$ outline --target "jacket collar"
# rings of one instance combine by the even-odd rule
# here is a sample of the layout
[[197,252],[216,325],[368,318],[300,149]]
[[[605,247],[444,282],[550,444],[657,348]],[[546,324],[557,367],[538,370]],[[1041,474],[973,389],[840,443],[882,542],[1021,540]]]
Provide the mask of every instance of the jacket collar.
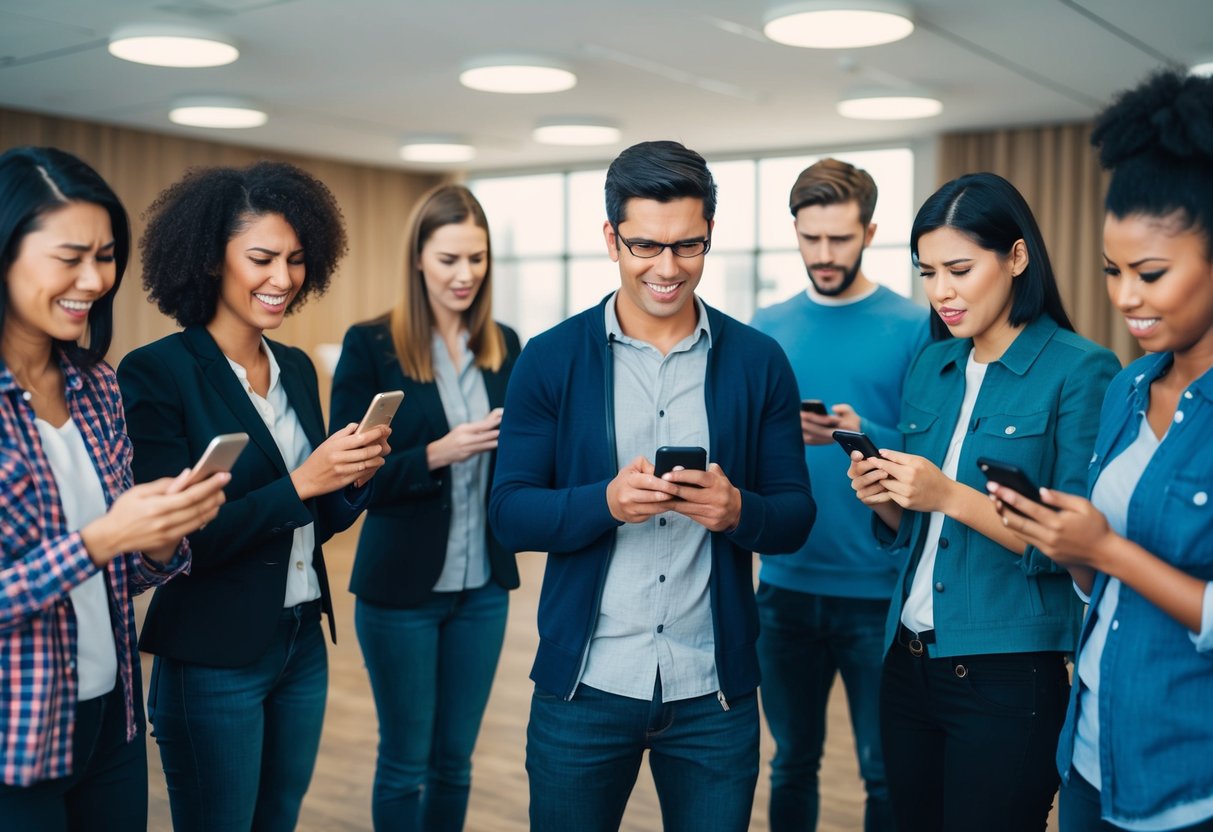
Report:
[[[999,363],[1017,375],[1022,376],[1026,374],[1059,328],[1058,324],[1046,314],[1042,314],[1026,325],[995,363]],[[954,339],[947,349],[946,358],[939,369],[941,373],[955,366],[962,366],[973,346],[973,340],[969,339]]]
[[[1174,360],[1173,352],[1148,354],[1135,363],[1139,373],[1130,381],[1129,394],[1143,400],[1148,397],[1150,385],[1170,370]],[[1190,384],[1187,391],[1200,396],[1213,403],[1213,369],[1210,369]]]

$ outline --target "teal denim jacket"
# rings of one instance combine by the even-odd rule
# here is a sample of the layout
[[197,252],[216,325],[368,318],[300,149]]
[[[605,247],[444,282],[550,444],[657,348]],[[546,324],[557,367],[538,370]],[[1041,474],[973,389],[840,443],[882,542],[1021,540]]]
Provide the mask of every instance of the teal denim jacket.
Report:
[[[1058,325],[1044,314],[1023,329],[1001,357],[988,366],[960,452],[956,480],[985,494],[985,480],[975,461],[983,456],[1018,465],[1035,483],[1070,493],[1085,493],[1088,467],[1099,424],[1100,406],[1107,386],[1121,366],[1113,353]],[[928,648],[932,657],[1018,652],[1074,650],[1083,611],[1068,574],[1033,547],[1018,555],[948,516],[943,522],[933,576],[935,643]],[[966,360],[972,348],[972,339],[951,339],[928,345],[912,364],[904,388],[900,423],[904,450],[941,465],[964,398]],[[886,627],[886,649],[894,642],[903,606],[926,541],[930,513],[906,511],[895,535],[874,517],[876,536],[903,562]]]

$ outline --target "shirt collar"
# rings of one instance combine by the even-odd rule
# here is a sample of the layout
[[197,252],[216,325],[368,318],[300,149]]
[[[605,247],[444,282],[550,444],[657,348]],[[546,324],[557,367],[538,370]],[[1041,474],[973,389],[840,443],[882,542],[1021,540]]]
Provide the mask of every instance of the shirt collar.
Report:
[[[268,358],[269,366],[269,383],[266,398],[276,389],[280,374],[280,367],[264,336],[261,342],[261,348]],[[249,389],[247,370],[224,353],[225,358],[235,374],[245,388]]]
[[[65,350],[55,347],[54,353],[63,376],[65,392],[70,394],[80,391],[83,386],[83,379],[80,371],[70,359]],[[0,363],[0,393],[23,391],[15,376],[6,365]]]
[[[619,291],[615,291],[606,299],[604,315],[607,334],[624,343],[647,343],[633,338],[624,334],[619,323],[616,311],[616,302]],[[712,335],[708,319],[706,306],[697,295],[693,295],[697,313],[697,323],[688,343],[692,345],[696,344],[701,337],[706,337],[708,349],[712,348]]]
[[[1150,385],[1171,369],[1174,359],[1173,353],[1166,352],[1147,355],[1139,361],[1140,372],[1133,378],[1130,388],[1130,395],[1135,395],[1143,399],[1148,396]],[[1201,396],[1207,400],[1213,402],[1213,369],[1210,369],[1190,384],[1186,392]]]
[[[1021,376],[1025,375],[1060,326],[1047,314],[1042,314],[1026,325],[995,363],[1000,363],[1012,372]],[[950,367],[964,362],[973,347],[972,339],[955,339],[947,358],[940,368],[942,372]]]

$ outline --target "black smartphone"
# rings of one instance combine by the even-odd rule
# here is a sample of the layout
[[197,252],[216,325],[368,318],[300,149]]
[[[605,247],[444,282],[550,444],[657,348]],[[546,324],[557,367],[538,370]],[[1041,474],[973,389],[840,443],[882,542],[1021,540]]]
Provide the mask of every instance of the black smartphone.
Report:
[[984,457],[978,457],[977,464],[988,480],[1009,488],[1021,495],[1037,503],[1044,505],[1041,500],[1038,488],[1021,468],[1015,465]]
[[818,415],[825,416],[830,415],[823,401],[815,399],[805,399],[801,401],[800,408],[802,412],[812,413]]
[[861,452],[865,458],[879,457],[879,452],[876,446],[868,436],[861,432],[842,430],[836,430],[831,433],[835,440],[844,450],[849,458],[852,452],[857,450]]
[[706,470],[707,464],[707,452],[704,448],[696,446],[662,446],[657,449],[654,462],[655,467],[654,476],[660,477],[679,466],[685,469]]

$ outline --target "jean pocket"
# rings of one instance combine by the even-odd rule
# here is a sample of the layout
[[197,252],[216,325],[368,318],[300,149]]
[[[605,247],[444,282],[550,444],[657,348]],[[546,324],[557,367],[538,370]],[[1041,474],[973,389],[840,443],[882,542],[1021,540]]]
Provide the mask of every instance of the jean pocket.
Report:
[[534,699],[546,702],[558,702],[564,700],[561,696],[554,694],[542,689],[536,685],[533,691],[533,697]]
[[1037,702],[1037,674],[1033,663],[1026,658],[1022,662],[1008,661],[1004,658],[993,660],[978,656],[961,659],[953,662],[954,672],[965,689],[979,708],[992,714],[1011,716],[1030,717],[1035,713]]

